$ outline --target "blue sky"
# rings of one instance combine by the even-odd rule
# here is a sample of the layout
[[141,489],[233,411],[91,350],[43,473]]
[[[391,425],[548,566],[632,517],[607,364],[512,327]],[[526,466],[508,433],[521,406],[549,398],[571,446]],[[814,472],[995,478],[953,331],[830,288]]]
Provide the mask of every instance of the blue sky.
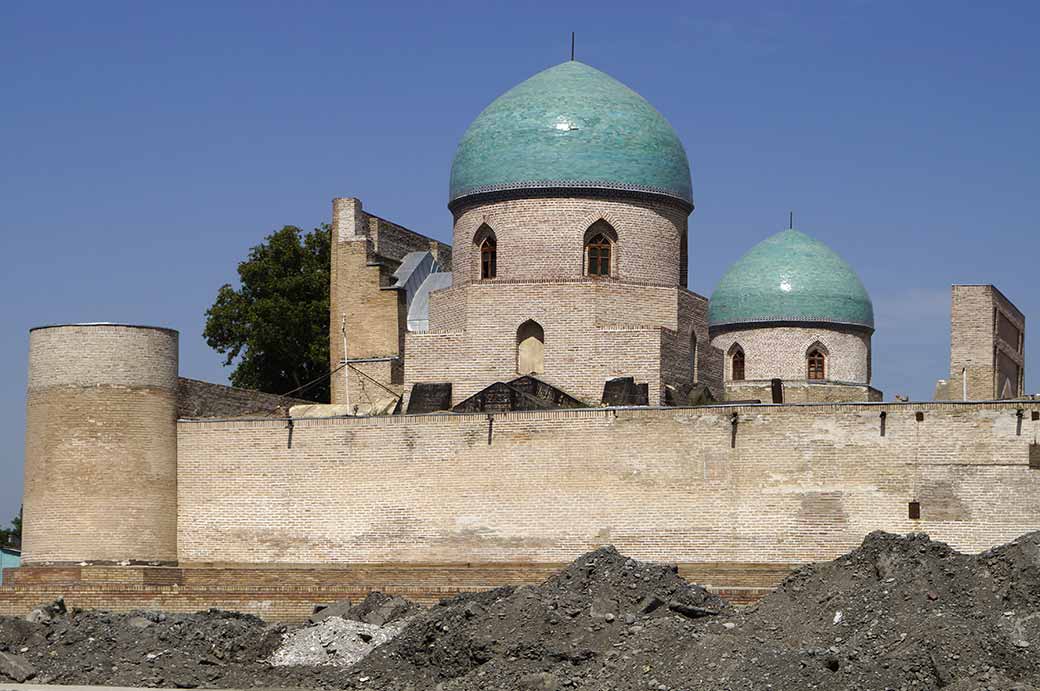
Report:
[[[180,329],[182,375],[224,382],[227,372],[201,338],[204,311],[250,247],[286,223],[310,228],[328,219],[333,196],[359,196],[368,210],[449,242],[452,221],[445,205],[451,155],[467,124],[496,96],[527,77],[568,57],[570,31],[576,30],[578,58],[611,74],[647,97],[674,125],[691,159],[696,209],[691,220],[691,289],[708,296],[726,267],[759,240],[785,227],[789,208],[795,210],[797,227],[831,245],[857,269],[876,303],[875,386],[927,400],[936,379],[948,373],[949,285],[994,282],[1033,320],[1040,318],[1040,293],[1034,287],[1040,248],[1036,204],[1040,180],[1038,4],[950,2],[523,2],[73,3],[7,0],[0,7],[0,251],[6,260],[0,282],[5,327],[0,334],[0,523],[16,512],[21,491],[28,328],[38,324],[104,320],[160,325]],[[1040,391],[1039,363],[1032,339],[1027,344],[1027,390]]]

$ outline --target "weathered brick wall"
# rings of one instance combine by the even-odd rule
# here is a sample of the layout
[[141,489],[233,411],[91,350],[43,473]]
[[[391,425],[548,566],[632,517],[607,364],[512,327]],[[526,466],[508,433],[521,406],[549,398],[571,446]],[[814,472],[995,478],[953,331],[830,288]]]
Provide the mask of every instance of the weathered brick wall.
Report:
[[[565,562],[584,551],[609,542],[638,558],[687,563],[793,563],[831,558],[857,545],[870,530],[924,531],[963,550],[978,551],[1039,527],[1040,471],[1028,469],[1028,435],[1018,436],[1016,409],[1040,410],[1040,403],[857,404],[806,406],[736,406],[659,410],[578,410],[494,415],[430,416],[298,421],[291,432],[279,421],[179,422],[179,548],[181,563],[420,562]],[[908,519],[907,502],[921,501],[922,520]],[[731,414],[737,413],[735,442]],[[888,413],[881,435],[881,412]]]
[[[313,611],[313,606],[348,599],[356,602],[372,591],[401,595],[428,605],[460,592],[486,590],[505,585],[538,584],[566,565],[561,563],[493,563],[419,564],[358,564],[335,567],[312,565],[252,568],[233,565],[182,568],[132,567],[21,568],[9,571],[15,586],[0,587],[0,615],[24,615],[33,607],[63,596],[68,607],[125,612],[143,609],[185,613],[217,608],[254,614],[272,621],[302,623]],[[793,565],[713,563],[709,564],[678,564],[680,574],[693,582],[703,584],[739,604],[758,599],[785,576]]]
[[[403,290],[386,290],[394,281],[393,275],[405,253],[430,250],[444,268],[451,268],[451,247],[381,218],[363,212],[360,199],[338,198],[333,200],[330,290],[330,369],[336,369],[344,358],[342,332],[344,314],[346,318],[349,359],[390,358],[387,362],[356,364],[357,368],[399,394],[403,373],[404,341],[407,328],[407,307]],[[340,373],[331,380],[331,404],[346,404],[345,377]],[[353,369],[348,372],[351,391],[361,392],[376,385]],[[352,406],[373,396],[352,397]]]
[[177,380],[177,418],[219,417],[235,417],[260,413],[274,413],[284,415],[290,406],[311,403],[310,401],[201,381],[182,377]]
[[[1019,367],[1019,378],[1014,395],[1023,395],[1024,371],[1024,340],[1025,316],[992,285],[953,285],[951,293],[951,357],[950,376],[945,391],[937,392],[952,399],[987,400],[999,398],[1000,393],[997,375],[997,354],[1002,353]],[[1018,343],[1008,343],[998,335],[999,316],[1002,315],[1018,329],[1021,335]]]
[[[452,382],[455,403],[494,382],[516,377],[516,336],[518,327],[531,318],[539,323],[545,331],[545,370],[541,378],[588,402],[599,402],[605,381],[616,376],[631,376],[650,385],[650,401],[661,402],[662,327],[682,335],[669,341],[671,368],[667,382],[690,381],[689,349],[691,328],[699,331],[699,343],[707,348],[706,299],[684,289],[613,281],[580,280],[553,282],[477,282],[436,292],[431,310],[431,332],[406,335],[405,390],[417,382]],[[703,363],[706,381],[718,381],[717,362],[709,357]]]
[[176,493],[177,332],[165,329],[115,325],[72,325],[31,330],[25,461],[23,563],[139,560],[176,561]]
[[590,225],[601,219],[607,221],[618,234],[616,265],[619,279],[674,287],[680,283],[680,254],[687,228],[688,212],[674,205],[646,200],[568,197],[508,200],[470,206],[456,215],[454,230],[454,286],[480,280],[479,253],[474,241],[477,231],[485,223],[494,230],[497,240],[497,275],[502,280],[571,280],[583,276],[584,236]]
[[444,271],[450,271],[452,267],[452,250],[451,246],[432,239],[384,219],[370,214],[366,214],[369,226],[368,236],[372,239],[375,254],[380,257],[400,261],[406,254],[416,251],[430,251]]
[[729,355],[734,344],[739,344],[745,355],[745,378],[749,380],[769,380],[773,378],[788,380],[807,380],[807,357],[810,347],[817,343],[822,344],[826,350],[825,373],[828,380],[869,385],[870,365],[870,335],[861,330],[836,326],[824,327],[764,326],[725,331],[712,339],[712,344],[722,353],[726,355],[725,374],[727,382],[732,376]]

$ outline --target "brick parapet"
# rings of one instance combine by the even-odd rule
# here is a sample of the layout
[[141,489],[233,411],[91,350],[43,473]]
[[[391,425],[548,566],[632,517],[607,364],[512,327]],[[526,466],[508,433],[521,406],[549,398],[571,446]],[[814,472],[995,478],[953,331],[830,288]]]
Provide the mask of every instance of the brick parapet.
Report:
[[[329,563],[518,561],[560,563],[608,541],[637,558],[681,562],[791,563],[832,558],[855,546],[870,530],[924,531],[963,550],[978,551],[1039,527],[1040,473],[1028,467],[1028,427],[1019,434],[1017,410],[1040,411],[1040,401],[1001,403],[857,403],[789,405],[727,405],[674,409],[607,409],[528,412],[488,415],[432,415],[385,418],[299,420],[290,434],[283,421],[182,422],[179,429],[182,497],[179,545],[182,559],[189,562],[294,562],[318,553]],[[210,468],[219,456],[224,487],[214,488]],[[920,500],[923,520],[908,519],[907,501]]]

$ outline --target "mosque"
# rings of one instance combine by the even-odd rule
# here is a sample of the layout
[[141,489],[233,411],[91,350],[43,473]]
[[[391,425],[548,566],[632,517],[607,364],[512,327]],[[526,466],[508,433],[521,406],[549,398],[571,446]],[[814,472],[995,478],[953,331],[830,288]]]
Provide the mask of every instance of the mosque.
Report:
[[[689,162],[681,140],[665,118],[637,93],[604,73],[575,60],[542,71],[498,97],[472,122],[459,144],[451,168],[448,205],[455,219],[452,248],[364,212],[356,198],[333,201],[332,369],[347,367],[348,373],[334,381],[333,404],[349,404],[348,413],[509,410],[608,404],[679,405],[709,401],[824,402],[881,401],[883,393],[872,387],[871,343],[875,321],[871,299],[853,268],[823,243],[795,229],[784,230],[752,247],[723,277],[710,300],[687,289],[691,247],[688,220],[694,208]],[[1022,359],[1017,336],[1007,369],[995,390],[1006,398],[1022,394]],[[1009,304],[1003,310],[1021,331],[1022,315]]]

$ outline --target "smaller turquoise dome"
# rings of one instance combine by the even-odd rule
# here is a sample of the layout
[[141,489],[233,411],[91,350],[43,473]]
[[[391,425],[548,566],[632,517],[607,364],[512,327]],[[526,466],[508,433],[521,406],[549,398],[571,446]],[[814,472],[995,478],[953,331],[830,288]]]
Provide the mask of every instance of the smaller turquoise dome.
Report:
[[766,322],[814,322],[859,326],[874,330],[874,320],[872,302],[860,279],[853,270],[838,254],[822,243],[797,230],[789,229],[772,236],[756,245],[735,263],[722,278],[709,302],[709,323],[711,327]]

